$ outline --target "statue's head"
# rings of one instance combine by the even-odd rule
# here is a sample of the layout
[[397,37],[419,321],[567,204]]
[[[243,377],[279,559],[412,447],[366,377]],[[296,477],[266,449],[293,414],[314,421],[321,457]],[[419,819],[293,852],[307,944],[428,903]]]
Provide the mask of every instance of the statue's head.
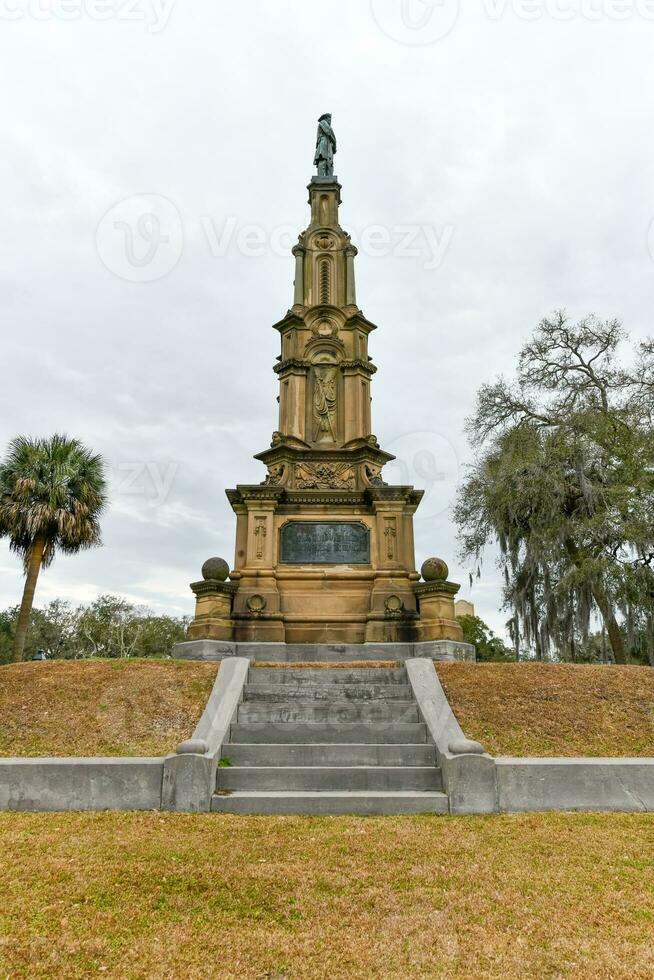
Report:
[[332,113],[325,113],[319,118],[319,122],[321,122],[324,120],[331,124],[332,117]]

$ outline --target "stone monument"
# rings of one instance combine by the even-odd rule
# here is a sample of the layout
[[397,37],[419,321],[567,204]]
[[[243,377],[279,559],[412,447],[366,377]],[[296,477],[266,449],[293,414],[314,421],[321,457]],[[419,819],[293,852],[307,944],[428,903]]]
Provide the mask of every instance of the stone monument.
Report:
[[270,447],[255,457],[266,467],[262,482],[226,491],[237,520],[234,570],[218,559],[206,562],[202,581],[191,586],[197,598],[196,616],[189,630],[189,640],[301,644],[419,643],[425,641],[462,641],[462,630],[455,617],[454,599],[459,587],[449,582],[447,564],[434,558],[423,565],[424,582],[416,570],[412,519],[424,494],[411,486],[390,486],[384,481],[383,466],[394,458],[382,449],[371,427],[371,387],[376,370],[368,351],[369,337],[376,328],[358,306],[355,282],[356,248],[340,223],[341,186],[334,174],[335,137],[329,113],[320,118],[314,163],[319,173],[309,182],[310,224],[293,250],[295,261],[294,305],[274,327],[279,335],[281,351],[274,368],[279,380],[279,419]]

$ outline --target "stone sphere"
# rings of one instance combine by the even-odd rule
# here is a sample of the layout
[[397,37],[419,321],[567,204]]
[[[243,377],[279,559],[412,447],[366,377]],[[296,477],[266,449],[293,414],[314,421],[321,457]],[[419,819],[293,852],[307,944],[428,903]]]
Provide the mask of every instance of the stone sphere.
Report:
[[230,572],[230,568],[227,562],[221,558],[215,557],[207,560],[202,567],[202,574],[205,581],[219,581],[223,582],[227,580]]
[[447,581],[449,574],[449,569],[447,563],[441,559],[433,557],[426,560],[422,566],[421,573],[423,578],[426,582],[443,581]]

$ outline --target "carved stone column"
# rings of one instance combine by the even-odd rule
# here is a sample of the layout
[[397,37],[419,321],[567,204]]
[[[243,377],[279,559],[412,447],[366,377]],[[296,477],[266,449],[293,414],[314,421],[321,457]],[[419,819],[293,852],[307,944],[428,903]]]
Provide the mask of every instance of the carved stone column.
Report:
[[280,597],[274,569],[274,516],[283,492],[281,488],[265,486],[241,487],[229,493],[232,505],[244,505],[247,513],[246,556],[244,564],[231,577],[238,585],[233,614],[235,640],[243,642],[272,642],[284,640],[283,618],[280,611]]
[[309,366],[299,361],[293,360],[281,365],[279,372],[280,387],[279,404],[279,431],[301,440],[306,440],[306,416],[307,378],[310,370]]
[[358,253],[357,248],[353,245],[348,245],[345,250],[346,260],[346,305],[355,307],[357,302],[356,297],[355,265],[354,260]]
[[407,553],[412,543],[406,541],[406,525],[416,505],[415,491],[410,488],[394,487],[381,487],[368,490],[376,520],[376,555],[375,560],[376,574],[371,595],[371,602],[366,631],[366,642],[413,642],[416,637],[417,607],[414,591],[414,582],[418,577],[415,567],[415,556]]
[[292,252],[296,260],[295,271],[294,294],[294,305],[303,305],[305,300],[304,267],[304,262],[306,250],[302,245],[297,245],[293,248]]

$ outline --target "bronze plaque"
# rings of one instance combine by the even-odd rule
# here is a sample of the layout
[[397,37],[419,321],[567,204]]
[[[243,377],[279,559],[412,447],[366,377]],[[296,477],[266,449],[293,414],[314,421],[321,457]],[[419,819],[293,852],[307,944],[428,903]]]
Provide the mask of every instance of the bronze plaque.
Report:
[[280,563],[299,564],[370,564],[370,538],[369,529],[360,522],[313,522],[297,521],[286,524],[280,531]]

